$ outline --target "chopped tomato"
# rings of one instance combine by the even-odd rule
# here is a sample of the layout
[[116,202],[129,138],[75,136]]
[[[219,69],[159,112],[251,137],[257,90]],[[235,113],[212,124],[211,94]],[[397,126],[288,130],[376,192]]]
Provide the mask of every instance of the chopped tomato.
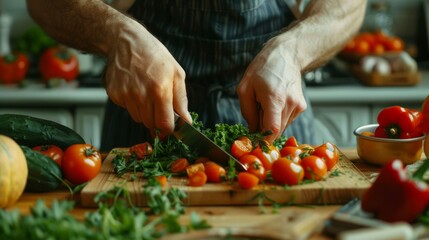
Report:
[[322,179],[326,177],[327,173],[327,166],[323,159],[319,157],[314,155],[309,155],[311,156],[304,157],[301,162],[301,166],[303,167],[304,171],[304,176],[306,179],[315,180],[317,181]]
[[165,187],[167,183],[167,176],[163,175],[158,175],[160,176],[156,176],[156,181],[163,187]]
[[278,183],[278,184],[289,185],[296,185],[300,183],[303,179],[304,177],[304,170],[302,166],[284,157],[282,157],[273,163],[271,171],[271,175],[274,181]]
[[238,183],[241,188],[246,189],[246,190],[251,189],[256,186],[259,182],[259,178],[252,174],[247,172],[240,172],[238,175]]
[[203,171],[203,172],[205,171],[205,167],[203,163],[197,163],[189,165],[186,169],[187,175],[190,176],[199,171]]
[[288,146],[298,147],[299,145],[299,144],[297,140],[294,136],[292,136],[288,138],[283,146],[283,147]]
[[151,144],[147,142],[143,142],[145,143],[141,143],[131,146],[129,150],[131,154],[135,153],[138,159],[143,159],[144,157],[149,155],[152,154],[153,149],[152,148]]
[[208,182],[217,183],[222,182],[226,174],[226,172],[224,168],[218,164],[213,162],[208,162],[204,164],[205,170],[205,172],[207,176],[207,180]]
[[189,176],[188,180],[189,182],[189,186],[202,186],[206,184],[207,180],[207,176],[205,172],[203,171],[198,171],[193,174]]
[[338,150],[332,143],[328,142],[327,142],[323,144],[315,148],[315,149],[312,154],[321,158],[325,161],[327,168],[328,171],[332,169],[338,162],[340,157]]
[[170,169],[172,173],[177,173],[184,172],[189,165],[189,163],[187,159],[185,158],[178,158],[178,159],[174,161],[171,165]]
[[252,144],[251,140],[247,137],[246,136],[242,136],[235,140],[234,141],[232,144],[230,152],[231,152],[231,155],[238,159],[244,155],[249,153],[251,152],[253,147]]
[[262,181],[266,179],[267,173],[265,169],[261,163],[260,161],[254,161],[254,162],[247,165],[247,172],[248,172],[256,176]]
[[267,151],[265,151],[260,146],[256,147],[251,153],[253,155],[259,158],[261,161],[264,167],[267,171],[271,170],[271,167],[272,163],[280,157],[280,153],[278,149],[273,145],[267,145]]
[[262,163],[260,159],[254,155],[252,154],[248,154],[246,155],[245,155],[240,158],[239,159],[239,163],[240,161],[243,165],[248,166],[248,165],[253,163],[256,162]]

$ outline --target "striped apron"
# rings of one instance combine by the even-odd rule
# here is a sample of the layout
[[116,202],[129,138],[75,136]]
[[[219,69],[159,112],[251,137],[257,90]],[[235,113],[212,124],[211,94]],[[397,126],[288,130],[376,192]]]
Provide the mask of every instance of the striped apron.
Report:
[[[242,117],[236,92],[236,86],[241,79],[248,65],[261,49],[265,42],[291,23],[295,18],[284,0],[136,0],[129,12],[133,17],[142,22],[149,31],[163,43],[186,72],[187,95],[189,102],[189,111],[198,113],[200,119],[206,127],[212,127],[217,123],[226,123],[231,124],[240,123],[246,125],[246,121]],[[133,121],[125,109],[115,105],[109,100],[106,107],[103,129],[102,143],[101,150],[108,151],[115,147],[126,147],[150,139],[150,135],[144,126]],[[308,108],[287,129],[283,134],[287,136],[293,135],[302,143],[314,144],[313,133],[313,118],[310,103],[306,96]]]

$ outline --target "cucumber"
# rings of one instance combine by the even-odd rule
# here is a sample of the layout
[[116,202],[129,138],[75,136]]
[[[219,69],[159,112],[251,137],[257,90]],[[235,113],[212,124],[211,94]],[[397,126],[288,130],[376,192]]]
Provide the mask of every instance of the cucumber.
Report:
[[20,146],[23,151],[27,161],[28,171],[28,175],[25,190],[23,191],[30,192],[46,192],[53,191],[59,188],[63,183],[64,176],[63,175],[61,169],[57,163],[56,163],[49,157],[26,146]]
[[25,115],[15,114],[0,114],[0,134],[8,136],[14,139],[18,144],[32,147],[40,145],[56,145],[64,150],[69,146],[73,144],[85,143],[84,139],[77,133],[73,130],[65,126],[53,121],[38,118]]

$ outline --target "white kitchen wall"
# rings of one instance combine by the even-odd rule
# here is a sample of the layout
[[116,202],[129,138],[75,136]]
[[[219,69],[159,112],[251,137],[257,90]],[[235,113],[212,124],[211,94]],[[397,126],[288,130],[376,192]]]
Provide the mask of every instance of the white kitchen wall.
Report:
[[15,38],[24,32],[28,27],[33,25],[35,24],[34,22],[29,15],[26,8],[26,1],[24,0],[0,0],[0,13],[6,13],[13,17],[12,23],[11,38]]

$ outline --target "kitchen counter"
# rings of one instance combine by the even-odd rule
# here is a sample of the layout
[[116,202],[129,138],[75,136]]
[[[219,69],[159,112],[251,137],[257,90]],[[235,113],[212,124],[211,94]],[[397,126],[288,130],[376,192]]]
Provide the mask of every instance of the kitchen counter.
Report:
[[[316,206],[289,206],[280,208],[278,214],[269,212],[271,207],[267,206],[267,214],[261,214],[259,206],[215,206],[193,207],[186,207],[186,214],[182,217],[182,221],[188,221],[190,212],[196,212],[201,218],[206,220],[212,225],[214,229],[225,227],[240,227],[249,227],[249,223],[257,226],[268,222],[269,223],[281,216],[294,214],[296,218],[299,214],[311,214],[313,218],[310,222],[313,224],[309,226],[300,226],[308,232],[312,232],[310,239],[314,240],[325,239],[331,239],[322,233],[324,222],[329,216],[341,207],[338,205],[318,205]],[[70,194],[65,190],[40,194],[28,193],[24,193],[22,197],[13,205],[9,209],[19,208],[20,212],[25,214],[29,212],[29,208],[39,199],[43,199],[48,204],[57,199],[70,199]],[[342,151],[360,170],[368,176],[375,172],[379,169],[369,165],[360,161],[356,153],[355,149],[344,149]],[[85,212],[92,210],[82,207],[77,203],[76,207],[70,213],[79,219],[83,219]]]
[[[311,103],[339,103],[339,98],[341,103],[373,103],[378,102],[387,103],[399,101],[404,102],[413,102],[420,101],[429,95],[429,71],[425,71],[421,73],[422,75],[421,82],[415,86],[385,87],[379,87],[365,86],[359,83],[356,79],[344,80],[341,84],[316,86],[308,86],[307,89]],[[0,86],[0,106],[21,106],[30,105],[55,106],[86,105],[104,105],[107,99],[107,94],[103,88],[95,87],[90,88],[78,87],[75,83],[56,88],[45,88],[40,84],[34,84],[27,88],[19,88],[16,86]]]

